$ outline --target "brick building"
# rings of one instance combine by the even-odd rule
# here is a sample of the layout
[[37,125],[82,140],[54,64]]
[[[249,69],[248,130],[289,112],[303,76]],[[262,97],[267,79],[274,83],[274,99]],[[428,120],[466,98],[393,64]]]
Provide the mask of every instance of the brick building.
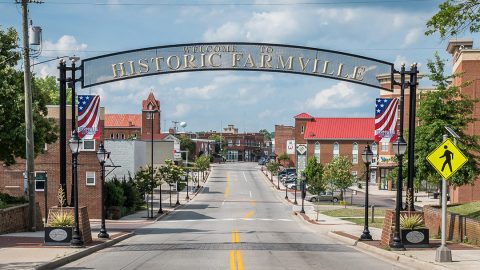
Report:
[[[452,55],[452,62],[453,66],[452,70],[454,74],[458,74],[463,73],[463,76],[454,78],[452,83],[455,85],[460,85],[465,82],[471,82],[468,86],[460,88],[462,93],[473,98],[480,98],[480,49],[473,48],[473,40],[450,40],[447,47],[447,51]],[[466,185],[458,187],[450,187],[450,197],[452,203],[461,203],[480,200],[480,177],[477,178],[473,185]],[[480,104],[476,102],[472,116],[478,120],[468,126],[466,132],[471,135],[480,135]]]
[[[275,125],[275,150],[274,152],[276,157],[278,157],[286,153],[287,153],[287,141],[292,140],[293,140],[293,145],[295,145],[294,139],[295,137],[295,127],[291,126],[279,125]],[[294,166],[295,156],[294,151],[293,154],[289,154],[290,162],[289,160],[288,164],[282,164],[285,166]]]
[[257,161],[261,157],[266,155],[265,153],[266,149],[267,149],[263,133],[239,133],[237,128],[233,125],[228,125],[223,132],[219,133],[213,131],[200,134],[198,139],[207,139],[211,136],[217,134],[222,136],[224,141],[222,143],[223,150],[225,151],[225,157],[227,161]]
[[[96,156],[96,152],[98,149],[98,142],[94,140],[83,140],[80,151],[78,155],[78,166],[77,170],[79,201],[79,206],[87,206],[88,212],[90,218],[100,218],[101,214],[100,172],[101,168]],[[56,142],[45,146],[44,153],[38,155],[35,159],[35,170],[37,173],[46,172],[48,177],[46,185],[47,187],[47,208],[59,205],[58,204],[57,194],[60,183],[60,155],[59,157],[60,146],[59,139]],[[26,189],[23,174],[26,165],[24,159],[16,159],[17,163],[10,166],[0,166],[0,192],[5,192],[17,196],[21,196],[25,194]],[[72,156],[68,146],[68,136],[67,139],[67,202],[70,204],[72,188]],[[36,181],[36,201],[39,203],[41,210],[38,214],[43,216],[44,212],[45,198],[45,181]],[[59,106],[48,106],[48,113],[47,117],[55,119],[59,124]],[[67,106],[67,134],[71,134],[71,108]],[[100,107],[100,129],[104,124],[104,108]]]

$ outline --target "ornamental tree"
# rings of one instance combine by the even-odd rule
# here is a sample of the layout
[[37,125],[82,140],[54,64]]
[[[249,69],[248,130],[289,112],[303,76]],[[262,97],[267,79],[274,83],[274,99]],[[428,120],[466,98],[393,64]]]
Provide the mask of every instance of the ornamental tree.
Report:
[[352,164],[350,160],[347,156],[339,156],[341,157],[336,157],[332,159],[332,161],[325,166],[324,173],[323,177],[326,178],[331,188],[337,189],[341,191],[341,200],[343,200],[345,190],[349,187],[353,185],[355,181],[355,177],[351,174]]

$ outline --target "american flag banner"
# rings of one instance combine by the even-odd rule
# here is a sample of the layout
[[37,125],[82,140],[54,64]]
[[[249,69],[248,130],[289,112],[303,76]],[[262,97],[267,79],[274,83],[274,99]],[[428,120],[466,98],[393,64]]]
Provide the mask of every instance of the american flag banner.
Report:
[[384,98],[376,98],[375,119],[375,142],[391,142],[395,141],[398,135],[397,130],[397,124],[398,116],[397,112],[398,104],[398,98],[393,98],[388,99]]
[[78,118],[77,127],[79,137],[85,139],[100,139],[100,116],[99,118],[100,110],[100,96],[96,95],[78,95]]

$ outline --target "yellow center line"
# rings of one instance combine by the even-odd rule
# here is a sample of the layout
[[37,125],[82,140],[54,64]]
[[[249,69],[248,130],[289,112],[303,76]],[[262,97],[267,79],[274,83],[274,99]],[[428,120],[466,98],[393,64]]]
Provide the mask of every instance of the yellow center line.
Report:
[[230,177],[228,173],[227,174],[227,181],[225,190],[224,195],[225,200],[229,195],[229,191]]
[[[230,270],[244,270],[243,260],[242,258],[241,251],[239,250],[230,250]],[[238,231],[233,230],[232,233],[232,243],[240,243],[240,240]]]
[[249,218],[255,214],[255,211],[253,210],[251,211],[250,211],[244,216],[244,220],[245,219]]

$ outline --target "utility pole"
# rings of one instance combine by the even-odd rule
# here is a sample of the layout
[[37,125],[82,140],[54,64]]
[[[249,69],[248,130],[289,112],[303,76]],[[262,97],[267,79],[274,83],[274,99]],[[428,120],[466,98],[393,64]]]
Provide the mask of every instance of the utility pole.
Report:
[[[28,6],[29,0],[21,0],[22,10],[22,21],[23,43],[24,78],[25,111],[26,153],[26,174],[28,186],[29,215],[28,216],[28,229],[32,231],[36,231],[36,213],[34,171],[34,143],[33,128],[32,105],[32,98],[31,81],[30,66],[29,43],[28,14]],[[37,4],[42,2],[33,1]],[[19,0],[16,0],[18,4]]]

